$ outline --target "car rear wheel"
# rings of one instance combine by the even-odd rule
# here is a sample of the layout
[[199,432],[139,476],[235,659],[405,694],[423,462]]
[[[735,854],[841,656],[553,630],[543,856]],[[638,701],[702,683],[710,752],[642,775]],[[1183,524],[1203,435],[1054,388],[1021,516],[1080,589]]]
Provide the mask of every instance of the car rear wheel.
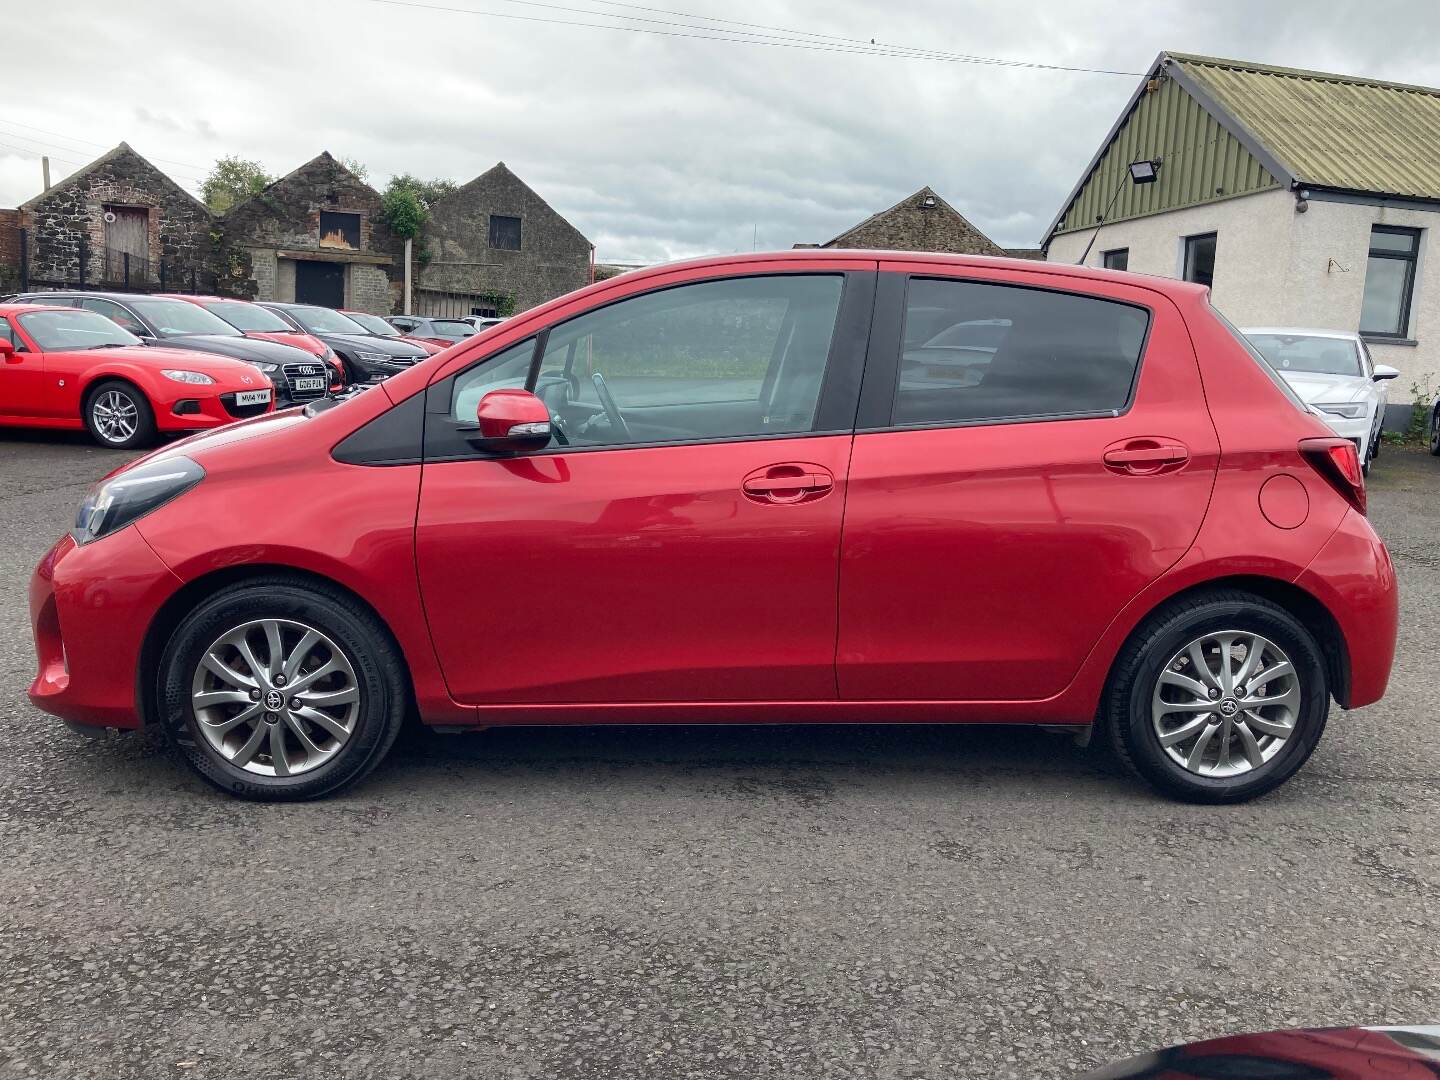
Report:
[[118,380],[107,380],[92,389],[85,399],[84,420],[93,438],[103,446],[120,449],[127,449],[149,445],[156,439],[156,427],[153,411],[146,397],[132,384]]
[[407,681],[393,641],[375,617],[343,592],[282,577],[253,580],[221,591],[190,613],[175,630],[162,659],[160,690],[162,721],[168,739],[190,766],[213,785],[242,798],[269,801],[300,800],[322,797],[361,779],[385,756],[402,726],[408,700]]
[[1436,407],[1432,412],[1429,424],[1429,448],[1432,455],[1440,456],[1440,407]]
[[1258,797],[1281,785],[1305,763],[1323,734],[1330,700],[1322,651],[1312,634],[1285,609],[1260,597],[1241,592],[1219,591],[1187,598],[1156,613],[1132,637],[1118,659],[1106,694],[1106,721],[1115,750],[1125,763],[1164,794],[1196,803],[1235,803]]

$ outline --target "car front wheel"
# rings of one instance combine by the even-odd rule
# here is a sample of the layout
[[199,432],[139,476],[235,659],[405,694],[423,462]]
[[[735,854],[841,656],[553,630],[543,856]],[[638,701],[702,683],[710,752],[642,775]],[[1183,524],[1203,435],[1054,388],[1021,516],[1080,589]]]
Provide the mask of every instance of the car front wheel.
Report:
[[188,764],[212,785],[242,798],[271,801],[312,799],[329,794],[362,778],[385,756],[402,726],[408,699],[406,677],[391,638],[374,616],[340,590],[281,577],[259,579],[224,589],[192,611],[175,630],[162,659],[159,694],[164,733]]
[[1246,593],[1219,591],[1187,598],[1156,613],[1131,638],[1118,659],[1106,695],[1106,721],[1114,748],[1127,764],[1160,791],[1177,798],[1204,803],[1235,803],[1255,798],[1280,786],[1304,764],[1322,737],[1330,697],[1322,652],[1313,635],[1289,612],[1270,601]]
[[156,428],[153,411],[147,399],[134,385],[118,380],[108,380],[95,387],[86,397],[84,415],[86,425],[93,438],[103,446],[120,449],[129,449],[148,445],[156,439]]

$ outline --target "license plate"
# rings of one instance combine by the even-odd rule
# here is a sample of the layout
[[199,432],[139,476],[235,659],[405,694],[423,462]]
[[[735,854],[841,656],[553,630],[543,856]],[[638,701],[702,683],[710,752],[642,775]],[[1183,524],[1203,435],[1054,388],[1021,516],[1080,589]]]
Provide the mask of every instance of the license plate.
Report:
[[267,390],[240,391],[236,393],[236,404],[240,406],[260,404],[270,401],[271,391]]
[[294,386],[297,391],[322,390],[326,387],[326,379],[319,377],[310,377],[308,378],[298,378],[294,380]]

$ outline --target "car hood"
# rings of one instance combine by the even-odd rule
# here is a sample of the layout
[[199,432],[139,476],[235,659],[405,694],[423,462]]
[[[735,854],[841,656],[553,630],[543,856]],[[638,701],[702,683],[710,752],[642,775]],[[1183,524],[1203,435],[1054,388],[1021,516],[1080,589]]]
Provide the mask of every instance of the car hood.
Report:
[[325,347],[323,343],[309,334],[297,332],[250,332],[246,333],[246,338],[275,342],[300,349],[316,357],[323,358],[325,354]]
[[1356,1080],[1410,1078],[1428,1080],[1440,1072],[1440,1025],[1300,1029],[1236,1036],[1185,1044],[1127,1059],[1084,1075],[1080,1080],[1188,1080],[1209,1080],[1220,1076],[1230,1080],[1307,1080],[1340,1077]]
[[292,346],[256,338],[213,335],[186,335],[164,339],[168,347],[210,352],[247,361],[280,364],[304,362],[312,363],[316,360],[310,353]]
[[397,358],[414,359],[422,358],[428,354],[417,345],[399,340],[373,335],[322,334],[318,336],[328,344],[345,346],[354,349],[386,354]]
[[123,361],[151,370],[175,369],[194,370],[231,382],[247,383],[252,381],[257,388],[270,385],[269,380],[249,363],[223,355],[202,353],[196,350],[175,347],[134,345],[98,350],[84,350],[70,355],[83,355]]
[[1325,402],[1329,403],[1348,402],[1365,398],[1373,384],[1360,376],[1331,375],[1322,373],[1287,371],[1281,370],[1280,374],[1300,398],[1307,404]]

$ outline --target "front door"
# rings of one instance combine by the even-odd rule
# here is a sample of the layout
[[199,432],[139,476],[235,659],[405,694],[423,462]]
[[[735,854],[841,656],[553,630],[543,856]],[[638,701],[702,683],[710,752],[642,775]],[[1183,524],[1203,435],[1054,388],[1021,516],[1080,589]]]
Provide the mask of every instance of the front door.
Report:
[[34,351],[8,319],[0,317],[0,339],[11,344],[14,351],[0,355],[0,415],[15,417],[34,417],[53,414],[53,402],[47,402],[44,353]]
[[[835,581],[856,390],[873,289],[873,273],[813,273],[696,281],[646,292],[576,316],[430,387],[416,548],[420,584],[437,651],[452,695],[466,704],[834,700]],[[544,452],[498,459],[475,452],[464,439],[484,392],[527,384],[548,404],[557,435]]]
[[876,326],[851,464],[840,577],[839,690],[843,700],[1042,700],[1063,691],[1116,613],[1188,549],[1204,517],[1218,459],[1218,441],[1203,398],[1196,359],[1180,315],[1167,299],[1142,287],[1106,282],[1056,280],[1054,290],[1034,287],[1035,275],[973,268],[933,267],[931,276],[910,264],[881,274]]
[[295,263],[295,299],[297,303],[311,304],[331,308],[345,307],[344,263],[310,260],[300,260]]

